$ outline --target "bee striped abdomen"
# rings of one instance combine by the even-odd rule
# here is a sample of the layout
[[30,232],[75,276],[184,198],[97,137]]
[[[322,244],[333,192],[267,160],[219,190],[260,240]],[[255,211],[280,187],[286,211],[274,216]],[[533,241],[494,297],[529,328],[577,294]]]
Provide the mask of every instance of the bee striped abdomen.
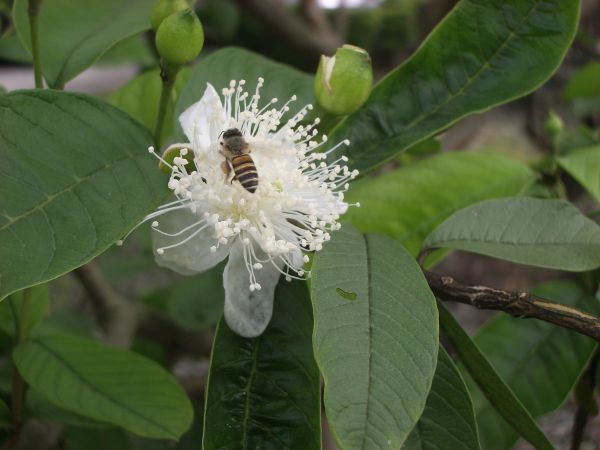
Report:
[[235,177],[240,183],[244,189],[251,193],[255,192],[258,186],[258,175],[255,164],[250,155],[244,154],[245,155],[238,156],[231,159],[231,163],[235,174]]

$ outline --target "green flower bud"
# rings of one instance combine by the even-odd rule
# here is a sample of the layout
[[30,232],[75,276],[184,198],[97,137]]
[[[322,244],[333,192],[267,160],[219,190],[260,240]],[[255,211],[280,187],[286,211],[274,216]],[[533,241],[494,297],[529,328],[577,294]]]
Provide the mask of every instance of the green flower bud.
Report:
[[322,108],[335,115],[346,115],[358,109],[368,98],[372,84],[372,71],[370,55],[363,49],[350,45],[344,45],[336,51],[336,55],[329,57],[322,54],[315,79],[315,97]]
[[181,144],[173,144],[167,148],[164,152],[162,156],[162,161],[159,162],[159,169],[164,172],[170,174],[172,169],[164,163],[166,162],[172,166],[176,157],[180,157],[184,158],[188,161],[189,167],[193,167],[194,156],[194,152],[190,149],[186,147],[182,147]]
[[150,21],[152,28],[156,31],[164,19],[168,16],[178,11],[181,11],[189,8],[188,0],[157,0],[154,5],[150,17]]
[[158,29],[156,35],[156,47],[159,54],[166,62],[172,65],[182,65],[190,62],[196,58],[202,49],[204,42],[204,34],[202,26],[195,12],[190,9],[173,13],[163,20]]
[[564,128],[564,124],[562,120],[554,111],[550,111],[549,115],[545,122],[544,127],[547,134],[550,138],[554,140],[560,135]]

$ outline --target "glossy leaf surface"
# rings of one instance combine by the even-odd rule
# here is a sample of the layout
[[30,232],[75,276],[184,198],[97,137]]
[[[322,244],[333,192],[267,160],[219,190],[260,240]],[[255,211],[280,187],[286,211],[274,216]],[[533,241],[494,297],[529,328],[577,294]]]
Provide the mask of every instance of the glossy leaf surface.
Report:
[[575,34],[579,9],[579,1],[549,0],[462,0],[435,29],[409,59],[385,77],[374,89],[366,104],[340,124],[330,136],[333,141],[349,138],[352,144],[345,152],[350,158],[351,167],[366,172],[390,159],[408,147],[441,131],[467,115],[483,111],[531,92],[549,77],[559,65]]
[[448,248],[474,252],[523,264],[564,270],[577,271],[590,270],[600,266],[600,226],[585,216],[570,203],[560,200],[543,200],[532,198],[511,198],[485,201],[456,212],[430,234],[423,246],[427,248]]
[[439,449],[450,450],[476,450],[480,447],[471,398],[459,371],[445,351],[440,348],[436,371],[423,414],[402,448],[406,450],[435,450]]
[[0,98],[0,227],[0,299],[16,290],[55,278],[87,262],[105,250],[156,207],[166,193],[166,181],[146,148],[153,142],[149,132],[122,112],[98,99],[84,95],[46,90],[42,91],[16,91]]
[[382,235],[362,235],[350,225],[346,225],[334,233],[331,240],[315,257],[312,274],[311,291],[315,321],[314,342],[315,356],[324,379],[325,389],[324,399],[327,417],[333,433],[340,447],[344,449],[399,449],[422,414],[435,371],[438,347],[438,324],[434,298],[416,262],[400,244]]
[[[149,16],[154,0],[43,0],[39,15],[40,54],[43,74],[50,87],[60,87],[91,65],[115,44],[150,27]],[[19,37],[26,48],[31,49],[29,22],[27,10],[29,0],[15,0],[13,15]]]
[[[440,325],[445,336],[451,344],[468,373],[477,384],[487,399],[495,409],[510,425],[517,432],[537,449],[544,450],[554,450],[553,446],[541,430],[535,420],[497,372],[477,346],[452,315],[442,304],[438,303],[440,318]],[[483,435],[482,442],[486,442]]]
[[533,180],[534,176],[528,167],[520,163],[498,155],[473,153],[448,153],[417,162],[374,178],[363,178],[352,185],[347,197],[349,202],[360,202],[360,208],[350,208],[344,218],[349,220],[363,232],[380,232],[398,240],[413,254],[417,254],[423,241],[436,226],[454,212],[479,201],[492,198],[516,195]]
[[115,349],[91,340],[67,335],[42,336],[17,346],[13,354],[14,361],[24,379],[30,386],[58,406],[83,416],[120,426],[136,434],[155,438],[176,439],[186,431],[192,422],[193,414],[192,407],[188,398],[173,376],[152,361],[133,353]]
[[[473,339],[494,367],[533,416],[538,417],[559,407],[569,395],[595,348],[594,341],[590,338],[541,321],[532,321],[526,324],[506,315],[500,315],[484,326]],[[479,390],[471,389],[483,447],[490,450],[510,449],[519,437],[486,400]],[[543,284],[535,288],[532,293],[548,300],[580,309],[596,315],[600,314],[600,306],[593,296],[585,293],[576,283],[568,281],[557,281]]]
[[306,288],[302,283],[289,284],[281,279],[276,291],[273,317],[265,332],[259,337],[251,339],[241,337],[230,330],[223,319],[219,322],[213,346],[206,401],[204,432],[202,448],[206,450],[227,449],[291,449],[320,450],[321,433],[320,416],[320,376],[313,357],[311,341],[312,317],[310,302]]

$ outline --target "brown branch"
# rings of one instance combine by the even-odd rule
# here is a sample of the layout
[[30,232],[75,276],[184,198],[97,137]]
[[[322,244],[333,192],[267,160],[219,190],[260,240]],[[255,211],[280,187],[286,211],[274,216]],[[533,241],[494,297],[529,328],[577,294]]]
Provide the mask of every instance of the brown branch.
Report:
[[574,331],[600,341],[600,319],[594,316],[570,307],[552,302],[528,293],[505,291],[484,286],[478,286],[464,285],[458,282],[451,277],[438,275],[425,269],[424,273],[432,291],[440,300],[456,302],[470,305],[480,309],[503,311],[517,318],[533,318],[551,323]]
[[98,324],[104,333],[106,341],[119,347],[127,348],[130,344],[138,324],[138,311],[136,306],[125,299],[106,282],[100,268],[93,261],[73,271],[75,275],[86,291],[91,301]]
[[320,30],[310,26],[298,16],[294,14],[281,0],[237,0],[238,4],[248,10],[261,20],[277,34],[288,41],[296,49],[314,58],[318,58],[322,54],[332,55],[341,44],[339,37],[332,32],[327,30]]

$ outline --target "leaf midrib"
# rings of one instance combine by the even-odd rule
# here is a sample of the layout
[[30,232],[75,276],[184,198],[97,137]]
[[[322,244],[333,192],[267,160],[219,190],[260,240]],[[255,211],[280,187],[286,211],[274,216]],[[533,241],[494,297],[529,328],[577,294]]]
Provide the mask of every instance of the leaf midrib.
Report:
[[361,234],[365,247],[367,271],[367,313],[368,335],[368,369],[367,398],[365,404],[365,420],[363,428],[363,436],[360,448],[365,449],[367,434],[369,423],[370,404],[372,384],[372,329],[372,301],[373,299],[372,288],[371,265],[372,263],[368,240],[366,234]]
[[[128,405],[121,403],[92,384],[69,363],[50,347],[39,340],[32,340],[27,343],[30,345],[36,345],[40,347],[48,353],[67,369],[68,369],[71,374],[90,390],[100,397],[120,408],[130,413],[134,416],[148,423],[165,432],[174,439],[177,439],[177,435],[170,430],[166,428],[160,423],[155,421],[151,418],[144,416],[134,409],[130,408]],[[82,413],[77,411],[72,411],[78,413]]]
[[254,378],[257,372],[258,358],[258,354],[261,338],[262,340],[262,334],[253,342],[254,346],[252,354],[252,364],[246,385],[244,389],[246,396],[244,408],[244,414],[242,420],[242,442],[243,450],[248,450],[248,426],[250,419],[250,399]]
[[[95,27],[85,36],[79,40],[77,44],[70,49],[65,55],[65,57],[54,78],[52,85],[54,87],[69,80],[63,80],[63,73],[65,72],[67,64],[70,62],[73,55],[78,49],[90,40],[90,38],[95,36],[99,30],[105,29],[105,24],[112,22],[126,9],[133,7],[125,2],[121,2],[118,6],[125,6],[119,9],[112,14],[105,20],[101,22]],[[113,45],[137,33],[137,31],[132,31],[132,33],[120,40],[114,43]],[[98,55],[92,62],[98,60],[106,50],[104,52]]]

